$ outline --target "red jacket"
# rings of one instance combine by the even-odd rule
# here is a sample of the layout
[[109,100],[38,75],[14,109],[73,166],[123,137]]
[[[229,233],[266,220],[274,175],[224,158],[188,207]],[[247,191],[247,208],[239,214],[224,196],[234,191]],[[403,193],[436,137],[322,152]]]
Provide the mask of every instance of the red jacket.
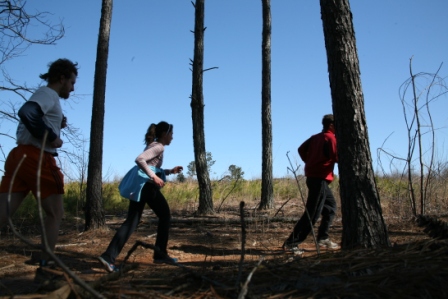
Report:
[[301,158],[305,163],[305,176],[324,179],[330,182],[333,180],[334,176],[333,172],[335,163],[338,163],[337,148],[335,134],[328,130],[312,136],[298,147],[298,152]]

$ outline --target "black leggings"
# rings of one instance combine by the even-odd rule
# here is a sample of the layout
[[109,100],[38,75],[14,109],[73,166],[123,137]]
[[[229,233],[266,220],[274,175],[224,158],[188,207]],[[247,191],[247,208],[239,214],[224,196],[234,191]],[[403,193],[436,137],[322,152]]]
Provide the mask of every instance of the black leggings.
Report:
[[[161,252],[166,254],[169,235],[170,222],[171,218],[169,206],[166,200],[158,187],[151,183],[146,183],[142,189],[139,203],[131,200],[130,203],[127,218],[117,231],[110,243],[107,249],[101,256],[111,263],[115,263],[115,259],[119,254],[127,241],[139,224],[145,204],[148,204],[151,209],[152,209],[159,219],[158,223],[157,234],[155,245]],[[154,253],[154,258],[163,258],[160,254]]]
[[314,225],[318,220],[320,216],[322,216],[321,223],[318,229],[317,240],[327,239],[329,228],[333,221],[336,211],[336,202],[331,190],[326,180],[318,178],[307,178],[306,182],[308,189],[308,196],[306,204],[306,208],[309,214],[310,219],[305,211],[301,218],[296,224],[293,231],[285,242],[288,243],[302,243],[312,230],[311,224]]

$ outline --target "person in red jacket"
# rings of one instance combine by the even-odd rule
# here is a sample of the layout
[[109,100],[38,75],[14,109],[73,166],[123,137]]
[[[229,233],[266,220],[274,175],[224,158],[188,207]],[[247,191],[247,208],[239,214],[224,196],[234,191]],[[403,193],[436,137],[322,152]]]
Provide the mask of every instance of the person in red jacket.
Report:
[[293,231],[286,240],[283,245],[283,249],[288,250],[297,250],[297,246],[305,240],[320,216],[322,216],[321,223],[318,229],[317,239],[320,247],[335,249],[339,246],[329,239],[328,231],[336,212],[336,202],[329,185],[334,180],[334,165],[338,162],[337,151],[337,145],[335,135],[334,118],[332,114],[328,114],[323,117],[322,121],[323,129],[321,133],[312,136],[299,146],[298,151],[301,158],[305,163],[305,169],[306,183],[308,190],[308,194],[305,211],[300,219],[296,224]]

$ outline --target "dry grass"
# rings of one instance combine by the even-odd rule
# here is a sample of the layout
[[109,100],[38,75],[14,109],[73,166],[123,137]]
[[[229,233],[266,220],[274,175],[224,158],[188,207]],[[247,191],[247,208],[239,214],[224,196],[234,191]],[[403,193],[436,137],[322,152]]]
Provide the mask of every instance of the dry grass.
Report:
[[[239,219],[238,205],[241,199],[239,193],[219,198],[223,203],[220,213],[209,217],[192,217],[197,208],[197,199],[181,202],[182,197],[173,183],[173,194],[178,194],[177,204],[170,203],[174,217],[169,250],[182,261],[179,266],[151,264],[151,250],[140,248],[133,253],[126,270],[118,274],[109,275],[99,267],[96,257],[104,250],[123,218],[107,221],[111,229],[80,234],[79,230],[73,231],[67,229],[61,237],[61,243],[76,244],[72,247],[59,247],[57,252],[67,264],[87,281],[95,285],[105,298],[236,298],[246,292],[246,298],[448,298],[448,241],[434,238],[445,238],[446,228],[446,201],[441,192],[437,200],[429,202],[429,211],[437,211],[438,218],[431,217],[423,218],[418,222],[412,220],[407,200],[399,193],[382,195],[383,214],[388,226],[393,248],[325,251],[318,256],[311,237],[304,246],[307,250],[304,255],[285,254],[279,247],[292,228],[295,221],[303,211],[302,200],[292,193],[292,188],[287,181],[280,181],[276,188],[276,209],[261,212],[256,209],[259,199],[250,189],[252,185],[242,186],[251,195],[245,198],[246,205],[247,231],[245,251],[241,251],[242,240]],[[139,240],[152,243],[156,230],[154,215],[145,210],[146,215],[138,231],[134,233],[123,253]],[[8,267],[4,272],[12,270],[9,264],[1,265],[2,261],[18,265],[22,261],[13,259],[22,254],[24,245],[3,239],[0,249],[9,259],[0,259],[0,268]],[[333,239],[340,243],[342,229],[340,211],[330,233]],[[42,290],[33,292],[18,288],[19,293],[28,298],[36,298],[49,293]],[[22,277],[23,273],[17,271],[6,275],[0,273],[2,278]],[[74,288],[83,299],[87,296],[79,288]],[[337,185],[333,185],[334,190],[339,204]],[[224,187],[219,194],[226,194]],[[195,192],[190,187],[187,192]],[[28,229],[35,234],[36,229]],[[380,192],[386,192],[385,186]],[[10,292],[13,287],[7,286]]]

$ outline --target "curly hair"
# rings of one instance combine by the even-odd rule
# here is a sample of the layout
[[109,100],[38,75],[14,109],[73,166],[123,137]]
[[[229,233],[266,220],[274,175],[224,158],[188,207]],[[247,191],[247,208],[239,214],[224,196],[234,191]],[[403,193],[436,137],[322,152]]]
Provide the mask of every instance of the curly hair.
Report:
[[61,79],[61,75],[68,79],[71,78],[72,74],[75,74],[75,76],[78,76],[78,72],[77,63],[74,63],[67,59],[59,59],[49,64],[49,68],[48,72],[39,76],[42,79],[48,82],[49,83],[54,83]]

